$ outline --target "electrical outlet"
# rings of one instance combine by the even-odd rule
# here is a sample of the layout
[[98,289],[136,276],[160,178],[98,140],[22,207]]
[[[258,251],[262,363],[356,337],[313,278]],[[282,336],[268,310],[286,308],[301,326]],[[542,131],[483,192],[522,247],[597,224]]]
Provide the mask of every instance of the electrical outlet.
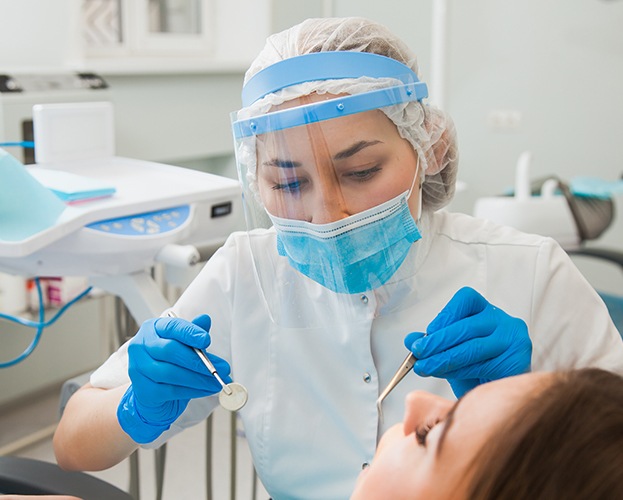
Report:
[[522,117],[521,111],[513,109],[496,109],[490,111],[487,117],[487,122],[490,127],[497,130],[514,130],[518,129],[521,123]]

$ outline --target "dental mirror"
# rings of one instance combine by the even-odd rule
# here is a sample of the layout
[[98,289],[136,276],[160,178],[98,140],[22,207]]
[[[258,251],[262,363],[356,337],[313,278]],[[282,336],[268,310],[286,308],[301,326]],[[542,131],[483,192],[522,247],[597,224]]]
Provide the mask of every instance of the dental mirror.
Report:
[[230,383],[225,386],[231,390],[228,394],[225,390],[225,387],[219,394],[219,402],[222,407],[230,411],[238,411],[246,404],[248,397],[248,392],[244,386],[235,382]]
[[[210,373],[216,378],[222,388],[219,394],[219,403],[223,408],[232,412],[240,410],[246,403],[248,399],[248,390],[241,384],[234,382],[227,384],[222,380],[213,364],[209,359],[206,353],[202,350],[197,348],[193,348]],[[177,318],[177,316],[173,311],[169,310],[166,314],[167,317]]]

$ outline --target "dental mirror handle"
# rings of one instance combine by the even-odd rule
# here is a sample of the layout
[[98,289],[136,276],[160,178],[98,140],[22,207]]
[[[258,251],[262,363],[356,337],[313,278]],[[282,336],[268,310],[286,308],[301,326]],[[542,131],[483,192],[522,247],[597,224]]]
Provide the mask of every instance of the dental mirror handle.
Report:
[[232,392],[231,388],[224,382],[218,374],[214,366],[204,351],[198,348],[193,348],[198,355],[201,359],[203,363],[210,372],[217,380],[222,387],[222,389],[226,394],[230,395]]
[[[193,348],[203,363],[210,372],[217,380],[221,386],[223,391],[228,395],[232,395],[232,390],[221,378],[218,374],[216,369],[204,351],[198,348]],[[170,310],[165,313],[166,317],[176,318],[178,316],[172,311]]]

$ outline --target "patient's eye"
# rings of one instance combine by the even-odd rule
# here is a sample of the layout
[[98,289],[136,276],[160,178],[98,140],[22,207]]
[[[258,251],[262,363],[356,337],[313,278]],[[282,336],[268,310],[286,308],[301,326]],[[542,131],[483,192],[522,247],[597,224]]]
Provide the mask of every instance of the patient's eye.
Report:
[[415,436],[417,443],[421,446],[426,446],[427,437],[429,433],[437,424],[441,422],[441,419],[438,419],[433,422],[426,423],[423,425],[416,427],[415,432]]

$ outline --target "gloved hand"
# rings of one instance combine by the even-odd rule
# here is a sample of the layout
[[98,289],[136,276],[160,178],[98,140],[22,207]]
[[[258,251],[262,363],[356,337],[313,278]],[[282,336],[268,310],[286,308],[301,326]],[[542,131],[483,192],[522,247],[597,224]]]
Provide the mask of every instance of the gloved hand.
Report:
[[448,379],[457,398],[478,385],[490,381],[530,371],[532,347],[526,324],[521,319],[512,317],[494,306],[472,288],[466,287],[459,290],[432,322],[428,325],[426,334],[415,332],[406,336],[405,345],[417,359],[413,369],[419,376],[432,376]]
[[[221,389],[220,384],[204,365],[192,347],[204,349],[210,345],[210,337],[208,332],[212,323],[208,315],[200,315],[191,322],[178,318],[158,318],[145,321],[128,346],[129,366],[128,371],[132,383],[123,396],[117,409],[117,418],[124,431],[137,443],[145,443],[152,442],[174,422],[185,409],[190,399],[203,397],[218,393]],[[226,383],[232,382],[229,377],[230,367],[226,361],[216,356],[208,354],[218,373]]]

